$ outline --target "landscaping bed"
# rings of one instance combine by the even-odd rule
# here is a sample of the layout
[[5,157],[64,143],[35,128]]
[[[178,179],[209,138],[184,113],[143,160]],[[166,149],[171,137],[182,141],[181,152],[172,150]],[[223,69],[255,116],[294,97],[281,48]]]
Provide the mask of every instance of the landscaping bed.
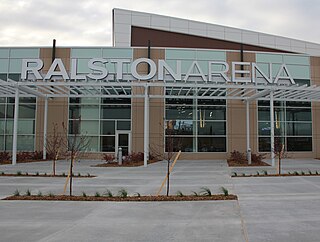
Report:
[[240,160],[232,160],[228,159],[227,161],[229,166],[232,167],[247,167],[264,166],[271,166],[267,163],[262,161],[252,161],[251,165],[250,163],[249,165],[247,160],[244,161]]
[[264,172],[256,174],[246,174],[242,173],[242,174],[233,173],[232,177],[234,178],[235,177],[279,177],[296,176],[320,176],[319,172],[315,171],[317,172],[313,173],[310,170],[308,173],[304,172],[303,171],[299,173],[299,172],[286,173],[282,174],[268,174],[265,170]]
[[200,201],[223,200],[237,200],[237,195],[228,195],[226,196],[222,194],[215,194],[217,195],[205,196],[198,196],[190,195],[180,196],[176,195],[166,196],[133,196],[122,198],[124,197],[106,197],[102,196],[98,197],[94,196],[79,196],[57,195],[44,195],[46,196],[33,195],[27,196],[28,195],[13,196],[15,195],[2,199],[5,200],[30,200],[53,201],[99,201],[122,202],[141,202],[164,201]]
[[[57,175],[42,173],[44,174],[36,173],[23,173],[18,171],[17,173],[8,173],[0,172],[0,176],[17,177],[67,177],[67,175],[65,174],[55,174]],[[74,178],[92,178],[97,176],[92,175],[88,173],[84,175],[78,174],[71,176]]]
[[[91,167],[135,167],[142,166],[144,165],[144,161],[124,161],[121,166],[120,164],[119,166],[118,162],[107,162],[102,164],[98,164]],[[150,164],[158,162],[158,160],[149,160],[147,164]]]
[[244,153],[234,150],[234,151],[230,153],[230,157],[227,160],[228,166],[233,167],[246,167],[265,166],[270,166],[269,164],[263,161],[264,158],[265,160],[265,155],[263,154],[256,154],[252,153],[251,156],[251,164],[248,164],[248,161],[246,156]]

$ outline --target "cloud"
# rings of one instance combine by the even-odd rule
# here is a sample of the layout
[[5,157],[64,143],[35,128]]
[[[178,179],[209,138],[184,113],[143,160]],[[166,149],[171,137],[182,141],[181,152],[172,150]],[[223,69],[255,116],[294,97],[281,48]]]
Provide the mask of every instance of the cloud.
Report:
[[245,0],[241,1],[235,0],[201,0],[191,3],[181,0],[154,0],[144,1],[138,0],[134,1],[122,0],[51,0],[0,0],[0,22],[2,26],[0,30],[0,45],[5,46],[34,46],[51,45],[53,37],[57,39],[58,46],[77,46],[86,45],[91,46],[100,45],[104,46],[111,45],[112,31],[112,8],[120,8],[171,16],[246,29],[317,42],[320,38],[320,33],[316,31],[319,18],[318,12],[320,7],[316,0],[307,0],[303,1],[297,0],[271,0],[267,1],[261,0]]

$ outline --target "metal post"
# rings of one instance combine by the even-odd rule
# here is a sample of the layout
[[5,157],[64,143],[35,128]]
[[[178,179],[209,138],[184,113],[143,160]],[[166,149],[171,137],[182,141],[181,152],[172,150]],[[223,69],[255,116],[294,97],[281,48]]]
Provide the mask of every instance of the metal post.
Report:
[[271,143],[271,156],[272,166],[276,165],[275,164],[275,160],[274,147],[274,108],[273,95],[273,91],[271,91],[270,94],[270,127]]
[[246,140],[247,156],[248,163],[250,166],[251,162],[251,156],[250,139],[250,122],[249,117],[250,119],[249,110],[250,112],[249,107],[250,107],[249,104],[250,104],[249,101],[246,101]]
[[118,164],[121,165],[122,165],[122,149],[120,146],[118,149]]
[[147,163],[149,156],[149,102],[148,91],[148,87],[146,84],[145,88],[144,105],[144,167],[147,167]]
[[12,165],[16,165],[17,151],[17,139],[18,125],[19,107],[19,89],[20,88],[16,87],[15,98],[14,121],[13,134],[12,159]]
[[45,98],[44,107],[44,121],[43,138],[43,159],[46,160],[47,156],[46,152],[47,140],[47,124],[48,108],[48,98]]

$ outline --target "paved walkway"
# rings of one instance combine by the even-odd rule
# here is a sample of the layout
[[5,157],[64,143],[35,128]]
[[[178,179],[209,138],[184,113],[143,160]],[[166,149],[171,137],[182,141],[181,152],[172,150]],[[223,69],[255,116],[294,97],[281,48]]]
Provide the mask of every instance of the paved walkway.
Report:
[[[215,194],[223,186],[239,196],[239,201],[192,202],[118,203],[90,202],[50,202],[28,201],[0,201],[0,241],[166,241],[248,241],[252,242],[283,241],[309,241],[313,242],[319,241],[320,209],[320,177],[279,177],[257,178],[231,178],[229,174],[236,169],[229,169],[224,161],[178,161],[171,177],[171,195],[179,190],[186,194],[192,191],[199,191],[201,187],[208,186]],[[93,161],[82,161],[75,166],[75,173],[85,174],[88,172],[98,177],[89,179],[75,179],[74,187],[75,193],[79,194],[83,191],[89,194],[93,194],[97,191],[103,193],[107,188],[115,193],[122,187],[126,188],[130,194],[137,192],[144,194],[155,194],[165,176],[166,162],[160,162],[147,167],[125,168],[102,168],[90,167]],[[59,178],[0,177],[0,197],[4,197],[13,193],[14,189],[19,189],[22,193],[29,188],[34,193],[41,190],[44,194],[48,192],[61,193],[65,179]],[[21,171],[36,172],[50,172],[50,161],[38,163],[0,166],[0,171],[11,172]],[[320,170],[320,161],[311,159],[299,160],[284,160],[284,171]],[[67,163],[60,161],[57,166],[58,173],[67,172]],[[258,171],[266,168],[236,168],[247,174]]]

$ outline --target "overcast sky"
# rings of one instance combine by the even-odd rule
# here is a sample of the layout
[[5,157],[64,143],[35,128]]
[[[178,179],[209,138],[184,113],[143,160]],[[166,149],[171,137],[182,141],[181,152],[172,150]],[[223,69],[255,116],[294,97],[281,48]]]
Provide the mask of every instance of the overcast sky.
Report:
[[194,1],[186,0],[81,0],[0,0],[0,46],[51,46],[53,38],[57,39],[57,46],[111,46],[112,25],[112,8],[118,8],[146,12],[188,19],[246,29],[300,39],[313,42],[320,43],[320,0],[198,0]]

